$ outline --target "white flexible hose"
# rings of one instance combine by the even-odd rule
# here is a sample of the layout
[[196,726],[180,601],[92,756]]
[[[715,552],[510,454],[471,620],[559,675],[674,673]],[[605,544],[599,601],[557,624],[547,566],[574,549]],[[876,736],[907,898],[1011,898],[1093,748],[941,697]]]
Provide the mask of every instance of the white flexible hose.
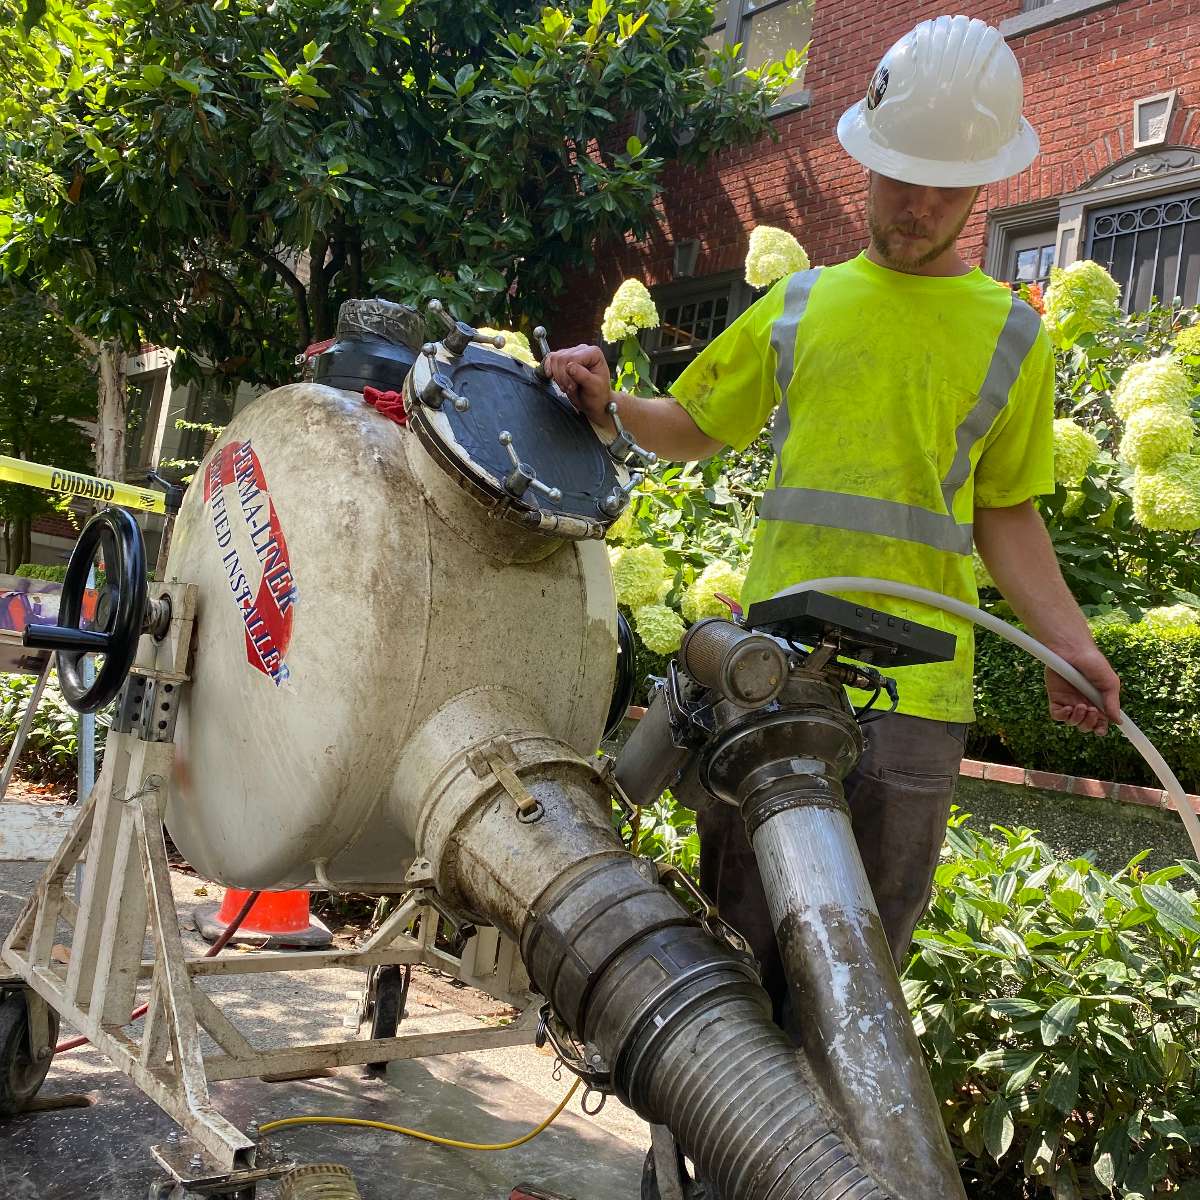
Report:
[[[779,591],[775,598],[811,590],[827,592],[848,591],[866,592],[919,602],[966,619],[991,631],[1020,647],[1065,679],[1103,711],[1103,702],[1096,688],[1074,667],[1034,638],[993,615],[961,601],[921,587],[870,577],[843,576],[823,578],[801,582]],[[1159,752],[1129,716],[1122,709],[1117,726],[1143,758],[1160,781],[1172,805],[1182,820],[1196,855],[1200,860],[1200,822],[1192,809],[1182,786]]]

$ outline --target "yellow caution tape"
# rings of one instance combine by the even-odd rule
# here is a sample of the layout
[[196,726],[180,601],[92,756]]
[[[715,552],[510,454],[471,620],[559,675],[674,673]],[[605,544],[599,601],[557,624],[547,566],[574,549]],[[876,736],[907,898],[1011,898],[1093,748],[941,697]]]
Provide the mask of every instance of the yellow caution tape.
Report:
[[133,486],[125,483],[76,473],[49,466],[0,455],[0,481],[18,483],[60,493],[85,497],[103,502],[150,512],[164,513],[165,509],[164,494],[158,491]]

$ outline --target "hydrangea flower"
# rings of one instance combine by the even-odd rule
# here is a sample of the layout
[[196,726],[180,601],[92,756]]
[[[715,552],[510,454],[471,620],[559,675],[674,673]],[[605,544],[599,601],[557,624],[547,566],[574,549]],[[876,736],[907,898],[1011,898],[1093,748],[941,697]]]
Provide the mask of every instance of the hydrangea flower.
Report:
[[526,335],[518,331],[494,329],[489,327],[478,327],[478,333],[487,336],[502,336],[506,342],[500,351],[530,366],[536,366],[537,362],[533,354]]
[[1134,410],[1128,419],[1118,453],[1122,461],[1133,467],[1148,471],[1154,471],[1164,459],[1173,454],[1190,451],[1194,440],[1194,426],[1190,414],[1184,409],[1171,405],[1151,405]]
[[1141,623],[1158,631],[1184,631],[1200,629],[1200,613],[1190,606],[1182,603],[1171,606],[1158,607],[1146,611]]
[[605,536],[611,542],[621,542],[634,533],[633,516],[634,503],[630,502],[625,507],[618,518],[609,527]]
[[691,624],[705,617],[728,616],[727,608],[714,594],[720,592],[734,600],[739,600],[746,573],[736,569],[725,560],[714,560],[703,569],[683,595],[681,605],[683,616]]
[[1168,353],[1158,357],[1134,364],[1127,369],[1113,392],[1112,403],[1115,413],[1126,422],[1136,410],[1153,405],[1169,405],[1187,409],[1190,403],[1191,387],[1186,373],[1180,363]]
[[1088,470],[1098,457],[1100,449],[1097,439],[1088,431],[1070,419],[1063,418],[1053,421],[1055,479],[1058,483],[1070,487],[1078,486],[1086,475]]
[[1154,472],[1136,471],[1130,489],[1135,519],[1147,529],[1191,531],[1200,528],[1200,456],[1176,454],[1167,457]]
[[1051,267],[1050,284],[1043,298],[1043,320],[1053,340],[1061,347],[1070,346],[1084,333],[1101,331],[1119,317],[1118,301],[1120,294],[1120,287],[1104,268],[1091,260],[1080,260],[1063,269]]
[[613,566],[614,585],[618,602],[632,609],[654,604],[658,600],[660,587],[667,574],[666,559],[660,550],[647,544],[643,544],[625,549],[615,560]]
[[1200,356],[1200,322],[1181,330],[1174,339],[1173,348],[1174,353],[1181,355],[1194,356]]
[[757,226],[751,232],[748,251],[745,261],[745,278],[747,283],[756,288],[767,287],[784,277],[798,271],[809,270],[810,263],[807,253],[794,236],[785,230],[769,226]]
[[627,279],[621,283],[604,313],[601,331],[603,339],[610,343],[618,343],[627,337],[636,335],[638,330],[658,327],[659,315],[649,291],[639,280]]
[[635,609],[633,615],[636,632],[648,649],[657,654],[669,654],[679,649],[685,627],[679,616],[673,609],[661,604],[648,604]]

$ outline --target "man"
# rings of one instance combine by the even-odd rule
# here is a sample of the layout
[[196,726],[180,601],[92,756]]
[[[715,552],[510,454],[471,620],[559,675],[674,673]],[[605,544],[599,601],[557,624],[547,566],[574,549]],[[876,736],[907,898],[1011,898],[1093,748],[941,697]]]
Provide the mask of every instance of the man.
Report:
[[[1057,675],[1046,673],[1051,717],[1099,735],[1118,714],[1119,681],[1099,650],[1063,580],[1033,496],[1053,491],[1053,353],[1035,312],[961,259],[955,244],[983,185],[1022,170],[1037,156],[1037,136],[1021,115],[1022,89],[1017,61],[995,28],[961,16],[924,21],[886,53],[866,93],[838,122],[840,142],[868,171],[866,250],[850,262],[795,274],[779,282],[705,349],[672,386],[673,398],[616,395],[620,418],[640,444],[672,460],[696,460],[752,441],[775,408],[776,463],[766,495],[742,603],[763,599],[800,580],[837,575],[875,576],[910,583],[975,603],[972,542],[1022,623],[1096,685],[1105,702],[1099,710]],[[954,662],[899,669],[899,712],[867,726],[867,752],[845,784],[854,830],[896,963],[901,966],[928,899],[972,711],[973,635],[969,623],[917,604],[857,593],[852,598],[954,633],[959,648]],[[701,819],[701,880],[722,913],[751,940],[782,1020],[786,991],[759,877],[737,812],[724,806]],[[551,375],[597,426],[609,425],[610,376],[600,349],[582,346],[549,355]]]

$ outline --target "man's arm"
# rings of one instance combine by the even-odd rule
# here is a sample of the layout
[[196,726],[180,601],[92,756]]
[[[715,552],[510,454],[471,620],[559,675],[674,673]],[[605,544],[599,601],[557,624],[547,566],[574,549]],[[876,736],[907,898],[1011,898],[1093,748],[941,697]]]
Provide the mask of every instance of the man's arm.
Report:
[[690,462],[710,457],[722,449],[724,444],[705,435],[690,415],[674,399],[665,396],[639,397],[613,391],[608,365],[601,350],[595,346],[580,346],[551,352],[544,361],[550,376],[595,426],[610,433],[616,433],[611,418],[605,410],[610,401],[616,400],[618,417],[639,445],[670,461]]
[[974,516],[975,545],[1002,595],[1031,634],[1078,669],[1100,692],[1105,704],[1102,712],[1056,673],[1046,670],[1046,686],[1052,718],[1103,736],[1110,722],[1119,719],[1120,680],[1095,644],[1086,620],[1064,582],[1046,527],[1030,500],[1007,508],[976,508]]

